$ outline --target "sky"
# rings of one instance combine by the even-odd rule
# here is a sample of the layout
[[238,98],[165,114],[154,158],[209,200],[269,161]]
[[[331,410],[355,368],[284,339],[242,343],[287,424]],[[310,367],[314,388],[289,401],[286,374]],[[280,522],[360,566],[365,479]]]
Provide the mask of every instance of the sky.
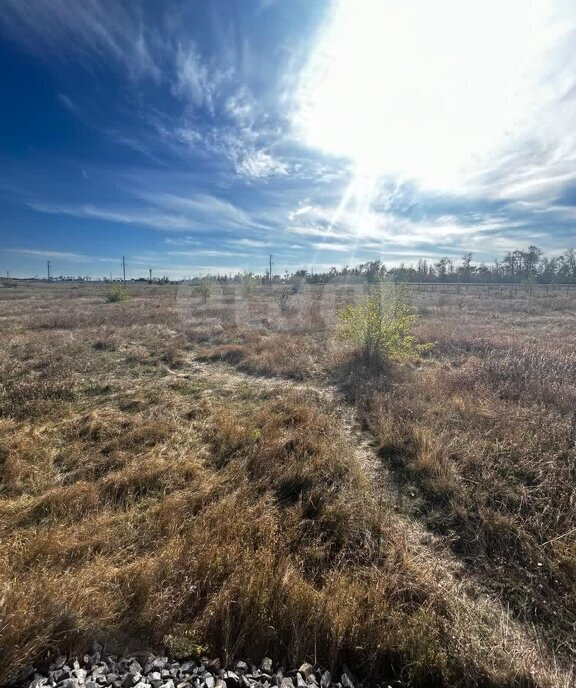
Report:
[[44,276],[50,259],[53,275],[120,276],[122,255],[126,256],[128,278],[152,274],[174,278],[211,273],[264,272],[271,253],[276,274],[301,268],[316,270],[379,259],[388,266],[473,253],[476,262],[489,262],[511,250],[534,244],[553,256],[576,244],[576,6],[572,0],[223,0],[2,0],[0,19],[0,273],[15,276]]

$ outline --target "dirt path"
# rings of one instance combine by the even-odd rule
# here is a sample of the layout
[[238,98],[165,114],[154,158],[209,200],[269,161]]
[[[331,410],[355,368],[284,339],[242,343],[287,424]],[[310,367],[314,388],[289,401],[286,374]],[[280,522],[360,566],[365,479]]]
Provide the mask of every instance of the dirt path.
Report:
[[277,377],[256,376],[238,370],[226,363],[202,361],[192,356],[181,373],[166,368],[171,375],[196,381],[205,381],[208,394],[232,394],[240,387],[249,385],[259,389],[284,392],[288,390],[311,397],[311,403],[329,404],[330,409],[341,421],[341,426],[348,438],[354,459],[360,463],[373,486],[373,499],[380,510],[387,529],[392,532],[396,542],[402,543],[407,560],[429,579],[444,596],[449,595],[457,612],[454,626],[470,629],[467,645],[488,657],[494,657],[494,665],[501,663],[504,655],[516,668],[523,667],[529,672],[546,675],[555,674],[553,685],[564,688],[574,685],[574,673],[569,669],[557,668],[553,657],[546,661],[544,651],[533,629],[514,620],[500,599],[486,590],[454,555],[446,538],[433,533],[405,507],[407,497],[403,494],[392,474],[378,455],[374,438],[362,428],[355,411],[335,385],[310,382],[303,382]]

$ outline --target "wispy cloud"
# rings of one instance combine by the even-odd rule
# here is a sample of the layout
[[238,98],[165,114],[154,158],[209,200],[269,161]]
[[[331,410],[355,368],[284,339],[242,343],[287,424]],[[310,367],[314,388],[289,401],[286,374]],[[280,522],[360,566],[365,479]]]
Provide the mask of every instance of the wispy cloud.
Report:
[[89,205],[30,203],[30,207],[39,212],[58,215],[67,215],[80,218],[98,220],[103,220],[109,222],[138,225],[166,231],[189,230],[195,229],[192,221],[187,217],[163,213],[153,208],[131,207],[113,208]]
[[227,97],[224,106],[226,113],[239,125],[244,127],[252,125],[256,117],[257,105],[255,99],[246,86],[242,86]]
[[266,134],[250,126],[237,126],[233,123],[200,131],[188,126],[183,126],[171,131],[162,128],[161,134],[168,143],[179,153],[185,155],[190,152],[219,157],[223,160],[227,161],[238,176],[248,180],[263,180],[276,176],[285,176],[291,171],[288,162],[278,157],[271,152],[269,144],[263,143],[260,139],[267,139]]
[[164,243],[167,244],[177,246],[181,246],[200,245],[200,241],[191,237],[183,237],[179,238],[168,238],[164,239]]
[[237,162],[237,172],[241,175],[253,179],[260,179],[274,175],[286,175],[288,172],[288,166],[283,162],[275,158],[267,152],[263,150],[255,150],[247,153]]
[[88,262],[92,258],[89,256],[72,252],[49,250],[17,248],[6,248],[5,251],[16,254],[28,256],[39,257],[48,259],[55,258],[76,262]]
[[317,250],[333,251],[340,252],[350,252],[354,250],[354,245],[352,244],[337,243],[331,242],[321,243],[315,242],[317,243],[313,243],[313,247]]
[[271,245],[269,242],[245,238],[238,240],[231,240],[227,242],[228,244],[242,247],[251,248],[263,248],[267,247]]
[[208,194],[196,194],[188,196],[184,196],[171,193],[161,193],[142,192],[138,193],[143,199],[169,211],[178,212],[197,219],[201,218],[206,221],[211,221],[217,224],[223,223],[227,226],[247,227],[255,225],[250,217],[242,210],[228,201]]
[[[246,80],[247,68],[239,69],[236,52],[224,50],[206,55],[184,27],[181,15],[186,9],[176,3],[156,17],[149,9],[133,2],[112,3],[105,0],[88,0],[84,3],[65,0],[4,0],[0,17],[0,33],[46,59],[68,60],[92,70],[98,65],[117,68],[132,82],[145,79],[161,87],[164,100],[168,91],[172,97],[161,110],[145,107],[131,114],[141,119],[137,134],[132,125],[112,127],[101,125],[99,117],[88,114],[90,110],[66,92],[59,95],[60,103],[91,128],[101,127],[112,140],[160,163],[166,154],[189,158],[191,154],[212,158],[221,157],[241,179],[260,181],[288,174],[290,165],[273,152],[273,145],[281,135],[275,123],[276,114],[261,105]],[[143,94],[136,88],[128,88],[125,96],[139,104]]]
[[111,59],[120,64],[134,77],[146,76],[158,80],[161,72],[150,47],[154,42],[135,6],[128,3],[112,3],[99,0],[88,0],[84,2],[69,2],[65,0],[3,0],[0,16],[0,26],[4,33],[33,53],[63,59],[67,58],[84,61],[91,59],[105,63]]
[[13,248],[12,248],[2,249],[8,253],[14,253],[21,256],[28,256],[36,258],[58,259],[73,263],[90,263],[94,261],[103,262],[107,263],[112,262],[117,263],[119,258],[108,258],[100,256],[91,256],[80,253],[74,253],[70,251],[58,251],[50,249]]
[[214,67],[210,67],[206,61],[202,59],[195,44],[191,42],[186,46],[178,45],[175,58],[175,82],[173,86],[173,92],[195,108],[206,107],[213,115],[216,99],[220,94],[219,90],[224,81],[230,77],[230,73]]
[[259,228],[263,226],[256,222],[245,212],[231,203],[207,194],[198,194],[187,197],[166,193],[136,192],[147,205],[126,204],[118,205],[70,204],[35,202],[30,202],[28,206],[39,212],[58,215],[66,215],[88,219],[142,226],[164,231],[196,231],[203,232],[211,230]]
[[68,95],[63,93],[59,93],[58,98],[63,105],[73,114],[80,119],[84,119],[84,114],[76,103]]
[[217,257],[219,256],[224,257],[244,257],[249,254],[238,252],[232,252],[224,250],[214,249],[213,250],[207,249],[199,249],[194,251],[171,251],[167,252],[167,255],[174,256],[181,256],[196,257],[200,256]]

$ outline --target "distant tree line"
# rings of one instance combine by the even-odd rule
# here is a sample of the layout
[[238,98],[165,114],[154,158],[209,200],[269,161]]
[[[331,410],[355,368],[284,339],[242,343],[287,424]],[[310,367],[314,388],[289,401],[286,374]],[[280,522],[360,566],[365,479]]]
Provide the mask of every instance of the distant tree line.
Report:
[[[300,281],[315,284],[332,281],[361,282],[377,282],[388,278],[397,282],[428,283],[474,283],[551,284],[555,283],[568,284],[576,284],[576,250],[572,248],[568,249],[561,255],[550,258],[544,256],[542,250],[534,245],[525,250],[517,250],[509,252],[500,260],[496,259],[492,264],[474,264],[472,253],[466,253],[459,259],[444,256],[435,261],[420,260],[415,264],[402,263],[398,266],[389,268],[380,260],[369,261],[355,266],[333,267],[324,272],[310,272],[304,269],[300,269],[292,273],[286,271],[284,275],[272,275],[272,283]],[[248,278],[263,284],[270,283],[270,277],[267,270],[263,275],[250,272],[238,273],[234,275],[207,275],[204,280],[222,283],[242,283]]]
[[[509,251],[501,260],[496,259],[490,264],[474,264],[472,253],[466,253],[459,259],[444,256],[435,261],[421,259],[415,264],[402,263],[398,266],[389,268],[380,260],[369,261],[355,266],[333,267],[324,272],[309,272],[304,269],[282,275],[272,274],[272,281],[267,270],[263,275],[247,272],[232,274],[215,274],[193,278],[197,281],[244,285],[248,283],[275,284],[290,282],[324,283],[329,281],[364,282],[372,283],[387,279],[398,282],[435,283],[451,283],[576,284],[576,250],[570,247],[561,255],[549,258],[545,256],[541,249],[533,245],[524,250]],[[158,284],[177,284],[179,280],[172,280],[164,276],[152,279],[141,277],[130,281]],[[90,276],[68,277],[60,276],[52,277],[52,281],[91,281]],[[115,282],[123,280],[103,277],[104,282]],[[2,286],[8,286],[8,280],[2,280]]]
[[373,282],[385,279],[391,279],[401,282],[442,283],[565,283],[572,284],[576,283],[576,250],[572,248],[568,249],[560,256],[549,258],[544,256],[542,250],[535,246],[531,246],[526,250],[517,250],[509,252],[500,260],[496,260],[491,264],[474,264],[472,253],[467,253],[457,261],[449,257],[441,257],[435,262],[421,259],[415,264],[403,264],[388,269],[380,260],[370,261],[353,267],[345,266],[341,268],[332,267],[327,272],[310,274],[304,270],[296,271],[293,276],[314,283],[322,282],[341,277]]

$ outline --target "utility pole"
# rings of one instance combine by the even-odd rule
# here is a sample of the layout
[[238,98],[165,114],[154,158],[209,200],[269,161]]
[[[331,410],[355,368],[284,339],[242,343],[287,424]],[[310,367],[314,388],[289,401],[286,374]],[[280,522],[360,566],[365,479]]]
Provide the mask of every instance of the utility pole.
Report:
[[270,284],[272,284],[272,254],[270,254],[269,259],[269,276]]
[[126,269],[125,260],[125,256],[122,256],[123,277],[123,284],[125,284],[126,280]]
[[47,260],[47,278],[49,282],[51,279],[50,271],[51,267],[51,265],[50,260]]
[[152,268],[149,268],[149,281],[152,282]]

